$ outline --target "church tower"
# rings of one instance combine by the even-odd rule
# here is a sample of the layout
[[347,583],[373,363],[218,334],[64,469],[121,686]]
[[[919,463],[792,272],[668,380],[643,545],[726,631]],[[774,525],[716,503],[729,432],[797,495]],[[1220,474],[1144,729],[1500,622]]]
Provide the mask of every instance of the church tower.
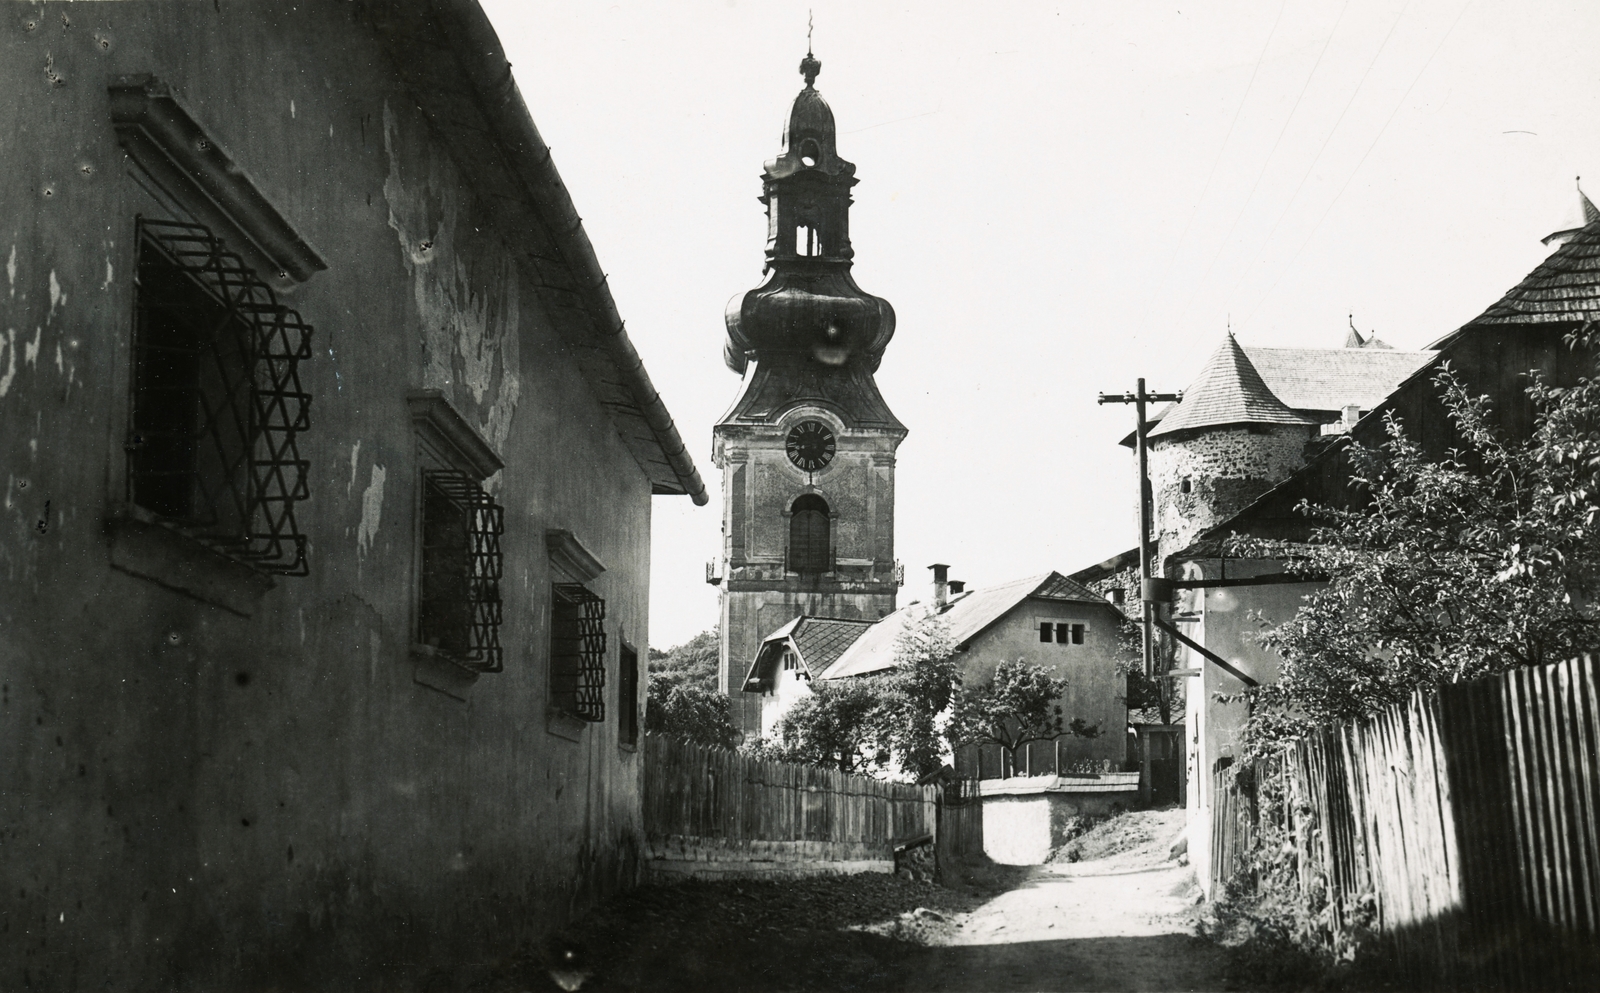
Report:
[[854,282],[848,223],[855,166],[837,155],[834,114],[813,85],[822,65],[809,52],[799,67],[806,83],[791,107],[780,154],[764,166],[762,202],[768,215],[765,279],[761,286],[733,298],[726,312],[725,364],[744,377],[738,398],[714,428],[713,459],[722,471],[723,499],[719,688],[730,697],[733,720],[746,734],[759,734],[759,697],[741,692],[745,672],[762,638],[800,614],[874,620],[894,610],[898,582],[893,540],[895,451],[907,432],[885,404],[873,376],[894,331],[894,312],[886,300],[863,292]]

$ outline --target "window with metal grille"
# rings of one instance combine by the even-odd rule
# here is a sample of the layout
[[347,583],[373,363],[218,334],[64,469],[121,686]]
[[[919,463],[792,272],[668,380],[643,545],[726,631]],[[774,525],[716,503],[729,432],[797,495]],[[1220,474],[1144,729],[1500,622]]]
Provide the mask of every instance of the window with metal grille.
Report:
[[478,672],[499,672],[502,668],[502,651],[497,633],[503,616],[499,587],[502,571],[500,537],[504,531],[502,508],[493,501],[473,476],[461,470],[424,470],[423,475],[421,574],[418,616],[418,641],[439,651],[458,664]]
[[605,601],[580,584],[555,584],[553,588],[551,650],[551,691],[554,705],[562,711],[590,722],[604,721],[604,701],[606,634],[604,629]]
[[638,698],[639,676],[639,665],[637,652],[624,644],[620,652],[618,700],[621,723],[619,730],[619,739],[622,744],[637,745],[639,731]]
[[306,538],[298,531],[294,506],[308,498],[308,462],[298,456],[298,435],[309,428],[310,395],[301,387],[298,364],[310,358],[311,329],[296,312],[278,303],[272,289],[203,225],[141,219],[137,223],[136,314],[133,349],[132,417],[128,437],[128,500],[206,544],[268,573],[307,575]]
[[828,504],[814,493],[800,496],[793,504],[790,523],[789,568],[794,572],[818,574],[830,571],[830,516]]

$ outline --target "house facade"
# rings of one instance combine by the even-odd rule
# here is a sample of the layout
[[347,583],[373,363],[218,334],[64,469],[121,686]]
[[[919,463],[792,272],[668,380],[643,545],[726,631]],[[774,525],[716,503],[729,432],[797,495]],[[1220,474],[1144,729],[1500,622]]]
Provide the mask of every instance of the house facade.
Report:
[[[1309,536],[1308,520],[1294,509],[1303,501],[1345,507],[1357,501],[1346,456],[1350,440],[1375,448],[1386,440],[1385,417],[1392,414],[1426,453],[1440,457],[1458,442],[1433,378],[1446,362],[1474,395],[1489,395],[1499,426],[1512,437],[1525,437],[1532,431],[1534,412],[1525,392],[1530,371],[1557,385],[1569,385],[1592,367],[1592,357],[1570,350],[1563,338],[1600,315],[1600,218],[1586,202],[1586,225],[1550,236],[1558,250],[1477,319],[1437,341],[1410,373],[1388,386],[1374,402],[1360,402],[1331,429],[1309,427],[1301,457],[1276,460],[1260,451],[1248,461],[1260,474],[1251,484],[1195,514],[1174,503],[1173,488],[1157,488],[1157,518],[1170,524],[1161,530],[1161,564],[1178,588],[1170,618],[1188,637],[1228,665],[1184,645],[1176,645],[1175,671],[1189,686],[1186,721],[1190,855],[1203,886],[1210,887],[1212,792],[1218,775],[1231,764],[1239,748],[1248,708],[1238,695],[1252,683],[1269,683],[1278,677],[1277,659],[1256,642],[1260,629],[1291,619],[1316,585],[1287,574],[1279,561],[1242,559],[1225,555],[1225,542],[1232,534],[1300,541]],[[1218,410],[1229,401],[1282,422],[1283,414],[1318,420],[1304,409],[1293,409],[1261,369],[1262,392],[1244,375],[1215,375],[1217,367],[1240,367],[1227,344],[1175,412],[1199,398]],[[1161,426],[1188,425],[1167,435],[1169,445],[1225,432],[1271,440],[1279,426],[1254,434],[1230,424],[1182,422],[1169,412]],[[1301,364],[1310,389],[1321,389],[1311,372],[1341,368],[1336,360]],[[1153,481],[1158,445],[1152,444]],[[1347,381],[1338,391],[1354,394]],[[1247,362],[1257,353],[1243,348]]]
[[0,227],[8,280],[0,356],[0,472],[6,485],[0,559],[0,823],[9,855],[0,861],[0,986],[7,988],[305,988],[372,962],[397,970],[516,946],[638,877],[641,839],[640,659],[647,657],[651,495],[706,493],[624,331],[595,255],[478,4],[443,0],[399,6],[330,3],[35,5],[7,13],[0,72],[16,95],[3,113],[11,144],[0,188],[14,209]]
[[1064,720],[1077,718],[1096,729],[1095,737],[1064,736],[1056,741],[1034,742],[1019,750],[1016,766],[994,746],[964,748],[952,761],[963,776],[1000,778],[1072,767],[1119,767],[1126,759],[1127,714],[1124,679],[1116,667],[1123,618],[1119,610],[1088,589],[1054,571],[975,591],[947,581],[946,566],[937,566],[933,598],[905,606],[875,624],[803,617],[770,634],[752,658],[743,688],[761,706],[761,726],[769,737],[784,713],[821,681],[860,678],[894,668],[896,645],[905,629],[937,619],[948,626],[964,686],[977,686],[990,682],[1000,661],[1022,659],[1046,667],[1054,677],[1068,680],[1060,703]]

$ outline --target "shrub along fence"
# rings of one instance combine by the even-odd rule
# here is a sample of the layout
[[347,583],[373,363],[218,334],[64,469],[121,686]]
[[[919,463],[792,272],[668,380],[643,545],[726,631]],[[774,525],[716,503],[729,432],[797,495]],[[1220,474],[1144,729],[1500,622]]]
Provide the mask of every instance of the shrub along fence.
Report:
[[819,767],[761,760],[655,735],[646,735],[643,809],[648,856],[647,873],[654,878],[811,875],[835,872],[894,871],[894,845],[921,838],[936,837],[938,788],[886,782]]
[[1399,959],[1434,981],[1526,985],[1593,968],[1600,925],[1600,664],[1588,657],[1419,692],[1408,701],[1366,718],[1317,731],[1268,758],[1218,778],[1213,808],[1213,878],[1217,884],[1262,885],[1261,858],[1251,856],[1253,842],[1270,832],[1292,847],[1292,884],[1303,907],[1341,948],[1363,927],[1378,930]]

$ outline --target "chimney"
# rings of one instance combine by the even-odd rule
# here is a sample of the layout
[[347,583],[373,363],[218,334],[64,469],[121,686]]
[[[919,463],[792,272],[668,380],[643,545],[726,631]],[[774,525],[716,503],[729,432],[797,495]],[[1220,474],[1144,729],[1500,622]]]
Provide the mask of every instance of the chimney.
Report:
[[949,566],[945,564],[934,564],[927,567],[934,572],[933,582],[934,586],[934,602],[937,608],[942,608],[947,605],[949,588],[948,574]]
[[1360,409],[1358,405],[1354,404],[1343,406],[1341,413],[1341,418],[1340,433],[1349,433],[1360,416]]
[[964,592],[965,581],[951,580],[948,584],[949,593],[952,595],[958,595]]

